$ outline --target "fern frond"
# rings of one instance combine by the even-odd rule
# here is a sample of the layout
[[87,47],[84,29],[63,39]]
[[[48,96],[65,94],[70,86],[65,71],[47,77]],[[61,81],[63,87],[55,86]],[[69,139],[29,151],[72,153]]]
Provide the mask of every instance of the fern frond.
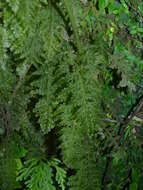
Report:
[[53,83],[53,65],[52,67],[49,63],[49,66],[45,61],[45,65],[42,65],[37,74],[40,78],[32,84],[39,90],[37,90],[38,94],[43,98],[40,98],[36,105],[34,110],[36,114],[39,118],[39,122],[42,130],[44,133],[48,133],[51,129],[55,127],[54,121],[54,117],[53,113],[55,97],[54,96],[54,89],[52,85]]
[[65,190],[65,185],[66,175],[66,171],[61,167],[59,167],[59,165],[61,162],[57,159],[53,159],[51,160],[50,161],[50,165],[56,169],[56,180],[58,184],[61,188],[63,190]]
[[53,166],[56,170],[56,179],[59,185],[61,186],[62,190],[66,189],[65,188],[64,184],[65,180],[65,171],[61,168],[58,166],[59,162],[58,160],[58,163],[56,159],[48,162],[47,163],[39,159],[34,158],[25,162],[23,168],[21,169],[20,170],[18,174],[17,181],[23,181],[24,179],[27,189],[30,190],[51,190],[55,190],[55,186],[52,184],[54,183],[53,178]]
[[[87,168],[89,169],[79,170],[83,167],[78,164],[83,161],[88,160],[88,164],[91,164],[91,168],[95,167],[94,159],[90,160],[91,155],[95,151],[88,152],[89,148],[87,145],[91,140],[92,134],[94,134],[96,129],[98,132],[98,124],[102,128],[103,124],[99,118],[101,117],[100,92],[99,86],[97,86],[98,74],[100,73],[99,66],[104,62],[104,58],[98,54],[98,53],[91,45],[86,52],[86,49],[83,56],[82,54],[82,62],[79,62],[73,51],[68,48],[68,52],[63,59],[72,69],[71,71],[69,70],[65,75],[65,88],[59,94],[59,99],[64,96],[64,103],[61,103],[57,109],[60,114],[61,119],[61,123],[59,123],[63,126],[62,133],[62,143],[61,145],[63,154],[63,158],[66,164],[69,168],[76,169],[77,173],[75,177],[71,178],[71,189],[77,189],[81,188],[86,190],[89,189],[93,189],[100,184],[100,176],[97,181],[93,180],[88,186],[88,180],[80,181],[80,175],[85,179],[87,175],[91,180],[94,175],[93,171],[89,174],[85,173],[91,169]],[[95,173],[96,179],[98,175],[95,169]],[[95,55],[90,57],[90,54]],[[60,67],[64,67],[64,63],[63,65]],[[88,154],[91,154],[90,157]],[[87,150],[87,154],[85,150]]]
[[[46,7],[46,8],[42,10],[40,16],[41,22],[40,33],[41,39],[43,42],[43,50],[42,54],[44,59],[45,59],[44,63],[40,66],[38,71],[36,71],[34,75],[38,76],[38,80],[33,83],[32,85],[37,89],[36,92],[41,98],[40,98],[35,107],[35,112],[37,117],[39,117],[39,121],[41,128],[44,133],[48,133],[51,129],[55,127],[54,115],[54,111],[56,103],[55,93],[56,87],[52,87],[55,79],[54,72],[56,68],[55,69],[55,64],[53,60],[56,55],[57,51],[59,50],[61,41],[63,41],[62,34],[62,28],[63,21],[59,17],[57,13],[50,3]],[[48,21],[49,25],[46,25]]]

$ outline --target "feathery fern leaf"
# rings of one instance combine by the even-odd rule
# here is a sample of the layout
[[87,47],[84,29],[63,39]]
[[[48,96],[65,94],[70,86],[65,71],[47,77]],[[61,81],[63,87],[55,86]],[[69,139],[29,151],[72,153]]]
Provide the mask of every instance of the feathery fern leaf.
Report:
[[40,190],[38,189],[45,190],[55,190],[55,188],[53,178],[53,171],[52,167],[55,167],[56,171],[56,179],[61,187],[62,189],[63,190],[65,189],[64,185],[66,174],[64,170],[58,166],[58,164],[57,160],[53,160],[48,162],[47,163],[39,159],[35,159],[37,158],[33,159],[32,159],[25,162],[23,167],[20,170],[18,174],[17,181],[23,181],[24,179],[27,189],[30,190]]

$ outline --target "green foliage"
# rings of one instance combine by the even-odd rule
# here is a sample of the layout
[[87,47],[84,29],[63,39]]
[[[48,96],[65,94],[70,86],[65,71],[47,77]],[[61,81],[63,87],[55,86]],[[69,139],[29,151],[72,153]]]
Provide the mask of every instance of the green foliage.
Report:
[[0,172],[0,190],[13,190],[18,188],[32,190],[53,190],[57,189],[84,190],[121,190],[125,189],[136,190],[143,190],[142,177],[143,154],[141,131],[139,123],[141,119],[137,117],[136,112],[141,110],[142,116],[142,106],[143,84],[142,38],[143,34],[142,26],[143,18],[143,2],[139,0],[120,0],[60,0],[56,1],[50,0],[0,0],[0,7]]
[[39,189],[43,190],[47,189],[48,190],[55,190],[53,179],[53,168],[56,169],[56,180],[61,188],[63,190],[65,189],[65,180],[66,174],[65,170],[58,166],[59,164],[59,160],[55,159],[52,160],[48,162],[47,163],[39,159],[34,158],[29,160],[28,160],[23,164],[25,165],[21,166],[19,172],[18,170],[18,174],[17,181],[25,181],[25,182],[27,189],[32,190],[39,190]]

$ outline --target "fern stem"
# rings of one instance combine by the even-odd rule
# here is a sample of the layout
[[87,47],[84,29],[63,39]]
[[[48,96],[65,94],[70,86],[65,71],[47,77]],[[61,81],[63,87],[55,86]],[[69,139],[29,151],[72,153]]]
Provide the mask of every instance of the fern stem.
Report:
[[71,6],[70,0],[64,0],[64,3],[69,17],[72,27],[75,39],[77,48],[78,49],[78,53],[81,54],[81,47],[79,37],[77,28],[75,18],[72,12],[72,8],[71,10],[72,4]]

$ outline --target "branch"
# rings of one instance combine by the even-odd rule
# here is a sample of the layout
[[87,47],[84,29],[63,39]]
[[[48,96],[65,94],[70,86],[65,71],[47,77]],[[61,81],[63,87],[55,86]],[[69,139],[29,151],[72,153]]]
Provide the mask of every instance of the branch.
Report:
[[101,190],[106,190],[107,178],[107,174],[109,174],[110,167],[112,160],[113,159],[109,156],[107,159],[104,171],[102,177],[102,183],[101,181],[102,185]]
[[119,141],[120,141],[125,131],[126,128],[126,124],[127,126],[130,122],[139,111],[143,105],[143,95],[141,95],[132,106],[128,112],[122,123],[120,123],[119,127],[118,134],[120,137]]
[[[119,148],[121,145],[121,141],[123,137],[126,127],[134,117],[139,111],[140,109],[143,105],[143,94],[138,98],[137,99],[135,103],[134,103],[128,112],[126,116],[123,121],[119,124],[118,136],[119,136],[118,142],[117,143]],[[111,155],[107,158],[107,159],[105,168],[103,173],[102,182],[102,190],[106,190],[107,181],[108,173],[109,173],[113,158]],[[112,146],[110,150],[110,154],[111,152],[114,148],[116,146]]]

